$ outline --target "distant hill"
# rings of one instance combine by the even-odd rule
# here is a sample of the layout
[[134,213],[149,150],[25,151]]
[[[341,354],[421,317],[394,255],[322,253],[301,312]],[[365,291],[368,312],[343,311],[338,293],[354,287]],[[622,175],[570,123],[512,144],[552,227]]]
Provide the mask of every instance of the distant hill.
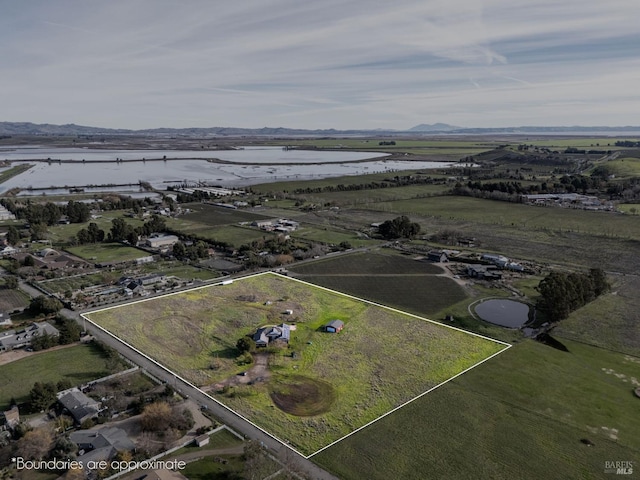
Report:
[[0,122],[0,135],[6,136],[21,135],[50,135],[54,136],[83,135],[123,135],[204,137],[227,136],[231,137],[246,136],[260,136],[281,137],[294,136],[333,137],[342,135],[365,136],[392,136],[428,134],[583,134],[640,134],[640,126],[623,126],[619,127],[599,126],[590,127],[574,126],[550,126],[546,127],[532,126],[489,128],[462,128],[443,123],[425,124],[417,125],[407,130],[380,129],[370,130],[353,130],[321,129],[311,130],[280,127],[265,127],[256,129],[231,127],[189,128],[163,128],[136,130],[103,128],[70,124],[61,125],[49,124],[36,124],[28,122]]
[[436,123],[434,124],[420,124],[413,127],[408,130],[410,132],[448,132],[458,130],[462,127],[458,127],[443,123]]

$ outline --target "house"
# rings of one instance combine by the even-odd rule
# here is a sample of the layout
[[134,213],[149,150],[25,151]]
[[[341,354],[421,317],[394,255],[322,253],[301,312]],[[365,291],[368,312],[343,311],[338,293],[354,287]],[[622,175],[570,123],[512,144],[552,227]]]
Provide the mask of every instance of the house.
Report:
[[433,250],[429,252],[428,251],[427,257],[429,261],[441,263],[447,262],[449,261],[448,256],[445,251],[439,250]]
[[24,329],[16,330],[8,330],[0,333],[0,352],[16,349],[31,345],[32,340],[37,337],[45,335],[55,336],[59,336],[59,332],[57,329],[47,322],[41,322],[39,323],[34,323]]
[[58,401],[69,413],[74,419],[77,424],[81,424],[87,420],[96,417],[101,410],[101,403],[92,399],[86,395],[77,388],[74,388],[63,391],[57,394]]
[[496,280],[502,278],[502,274],[496,271],[496,267],[494,266],[473,264],[467,266],[467,275],[471,277],[486,280]]
[[81,430],[73,432],[69,435],[69,439],[78,445],[79,453],[77,460],[87,465],[91,462],[97,462],[109,460],[113,458],[121,451],[133,451],[136,447],[129,438],[124,430],[116,427],[107,427],[96,430]]
[[12,430],[20,423],[20,419],[19,410],[17,405],[13,405],[12,408],[6,411],[2,412],[2,416],[0,416],[0,431],[5,430]]
[[344,327],[344,322],[340,320],[336,319],[334,319],[329,322],[323,326],[323,330],[326,332],[331,333],[339,333]]
[[281,342],[288,343],[290,338],[290,326],[284,323],[277,326],[267,326],[258,329],[253,336],[253,339],[257,347],[265,347],[274,342]]

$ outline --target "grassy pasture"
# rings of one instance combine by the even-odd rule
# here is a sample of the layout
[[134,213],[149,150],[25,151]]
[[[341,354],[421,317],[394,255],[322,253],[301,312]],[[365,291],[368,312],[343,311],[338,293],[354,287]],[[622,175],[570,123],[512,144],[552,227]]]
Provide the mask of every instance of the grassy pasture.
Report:
[[323,228],[311,226],[307,224],[303,224],[299,229],[290,234],[293,238],[302,240],[320,242],[328,244],[338,245],[342,242],[348,242],[354,247],[359,247],[380,244],[379,240],[360,237],[353,232],[347,230],[343,230],[335,227],[323,227]]
[[75,386],[104,376],[110,373],[106,367],[105,358],[102,352],[91,344],[73,346],[53,351],[44,351],[16,361],[0,366],[0,409],[7,409],[11,398],[15,398],[19,404],[28,401],[29,392],[36,381],[56,383],[64,378],[69,379]]
[[623,238],[640,239],[640,223],[633,217],[604,212],[578,210],[550,207],[539,207],[466,197],[446,196],[371,204],[368,209],[410,215],[423,215],[458,221],[472,222],[480,224],[514,227],[523,230],[546,230],[585,233],[593,235],[615,236]]
[[343,191],[303,194],[300,195],[311,202],[318,203],[326,203],[331,202],[339,206],[346,206],[344,205],[356,206],[365,205],[370,203],[409,199],[419,197],[436,195],[440,195],[452,188],[452,185],[440,184],[442,185],[414,185],[398,187],[381,188],[372,190]]
[[640,158],[626,157],[605,162],[603,165],[610,169],[612,173],[616,175],[616,178],[620,177],[624,178],[640,176]]
[[123,262],[130,261],[149,256],[147,252],[118,243],[99,243],[65,248],[72,254],[91,262],[101,263],[106,262]]
[[[453,380],[437,390],[313,457],[318,464],[345,480],[365,478],[374,479],[470,478],[519,479],[541,478],[592,479],[603,478],[604,462],[614,458],[636,461],[640,454],[640,440],[635,433],[640,430],[640,419],[637,415],[637,400],[631,393],[630,377],[639,378],[637,357],[631,357],[568,341],[569,354],[532,341],[525,341],[491,361]],[[587,438],[595,444],[590,448],[579,441]]]
[[193,211],[179,218],[187,220],[194,223],[198,223],[213,226],[236,224],[240,222],[251,222],[255,220],[264,220],[272,217],[268,217],[243,210],[220,207],[211,205],[198,203],[199,204],[186,204],[185,207]]
[[[218,395],[219,400],[305,453],[310,454],[476,363],[503,349],[504,345],[435,324],[272,274],[267,274],[238,280],[230,285],[209,287],[89,314],[89,318],[198,385],[209,385],[233,376],[246,367],[235,364],[237,339],[264,324],[298,320],[288,349],[269,358],[271,379],[268,383],[234,387],[227,393]],[[271,385],[282,385],[278,393],[291,394],[292,386],[306,383],[308,385],[327,382],[331,387],[334,400],[328,412],[312,416],[296,416],[274,410]],[[322,325],[336,317],[346,322],[345,330],[336,336],[318,331]],[[293,309],[294,315],[281,315],[287,309]],[[296,351],[295,359],[288,354]]]
[[123,218],[126,222],[134,227],[142,226],[143,220],[136,218],[123,217],[123,210],[115,210],[113,211],[105,212],[99,217],[91,220],[85,223],[74,223],[63,225],[55,225],[48,228],[49,236],[50,240],[55,244],[67,244],[70,238],[75,236],[80,229],[88,227],[89,223],[96,223],[98,227],[108,233],[111,228],[113,219],[118,218]]

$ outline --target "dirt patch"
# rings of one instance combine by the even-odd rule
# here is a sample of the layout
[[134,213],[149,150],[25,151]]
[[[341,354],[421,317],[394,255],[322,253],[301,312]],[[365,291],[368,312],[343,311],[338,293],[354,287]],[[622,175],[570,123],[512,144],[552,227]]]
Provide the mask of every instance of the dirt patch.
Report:
[[307,377],[301,376],[293,376],[291,377],[281,378],[277,381],[270,384],[270,396],[275,405],[283,411],[292,415],[299,416],[315,416],[329,411],[335,400],[335,395],[333,387],[328,383]]

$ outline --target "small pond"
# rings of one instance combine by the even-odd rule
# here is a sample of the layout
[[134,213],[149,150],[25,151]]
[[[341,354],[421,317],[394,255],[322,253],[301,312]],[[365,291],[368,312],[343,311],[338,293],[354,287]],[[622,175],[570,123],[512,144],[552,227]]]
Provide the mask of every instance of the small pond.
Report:
[[490,299],[477,304],[474,309],[478,316],[483,320],[496,325],[509,328],[520,328],[528,321],[530,308],[527,304],[513,300],[503,299]]

